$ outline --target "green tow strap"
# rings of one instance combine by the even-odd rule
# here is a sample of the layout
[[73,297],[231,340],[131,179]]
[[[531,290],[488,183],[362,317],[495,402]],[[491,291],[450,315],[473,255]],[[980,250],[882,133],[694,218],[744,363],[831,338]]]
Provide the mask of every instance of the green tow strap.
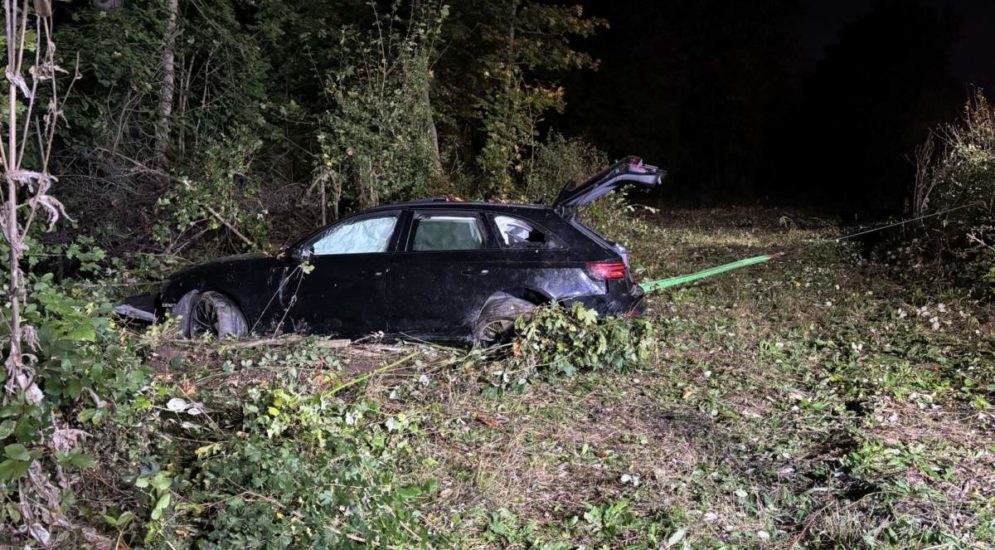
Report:
[[778,257],[782,254],[780,253],[753,257],[721,265],[707,269],[691,274],[641,283],[640,286],[645,292],[649,292],[684,284],[710,277],[729,271],[765,262]]

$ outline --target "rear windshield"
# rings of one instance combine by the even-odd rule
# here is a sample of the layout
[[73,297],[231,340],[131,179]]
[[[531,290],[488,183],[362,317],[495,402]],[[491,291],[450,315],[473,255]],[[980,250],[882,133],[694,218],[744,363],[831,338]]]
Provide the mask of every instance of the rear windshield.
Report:
[[568,221],[583,233],[591,238],[601,245],[610,248],[614,248],[614,243],[610,241],[593,229],[584,224],[579,219],[575,218]]

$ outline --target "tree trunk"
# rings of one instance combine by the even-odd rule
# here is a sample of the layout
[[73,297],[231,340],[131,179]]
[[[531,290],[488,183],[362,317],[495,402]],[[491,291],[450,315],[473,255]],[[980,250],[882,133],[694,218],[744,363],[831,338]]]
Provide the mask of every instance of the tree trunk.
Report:
[[167,0],[167,22],[163,42],[163,47],[161,63],[162,75],[162,85],[160,89],[159,99],[158,118],[155,135],[155,147],[156,161],[160,167],[164,165],[166,154],[169,148],[169,143],[175,86],[175,45],[177,32],[178,0]]
[[443,168],[440,150],[438,132],[434,119],[434,112],[432,107],[430,94],[431,80],[431,76],[426,66],[426,79],[422,87],[422,99],[425,118],[426,129],[429,141],[432,146],[432,155],[433,168],[435,172],[435,177],[441,180],[443,176]]

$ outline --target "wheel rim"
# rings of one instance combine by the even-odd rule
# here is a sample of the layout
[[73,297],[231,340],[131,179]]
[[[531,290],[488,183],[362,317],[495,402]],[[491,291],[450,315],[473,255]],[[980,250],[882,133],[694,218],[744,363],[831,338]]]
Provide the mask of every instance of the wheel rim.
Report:
[[480,331],[480,337],[482,341],[489,342],[494,342],[507,335],[513,325],[513,321],[506,319],[495,319],[484,324]]
[[217,311],[213,303],[209,300],[199,299],[195,304],[193,309],[190,328],[191,336],[198,337],[208,333],[213,334],[217,333],[218,318]]

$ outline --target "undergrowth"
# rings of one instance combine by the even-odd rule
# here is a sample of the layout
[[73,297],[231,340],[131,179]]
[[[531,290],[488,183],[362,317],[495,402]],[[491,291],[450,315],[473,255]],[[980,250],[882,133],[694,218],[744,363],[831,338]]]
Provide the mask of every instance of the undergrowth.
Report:
[[647,320],[611,317],[600,317],[596,311],[586,308],[579,302],[567,307],[556,305],[540,308],[531,319],[520,319],[516,324],[519,337],[514,346],[515,363],[528,372],[538,372],[550,377],[558,375],[573,376],[582,371],[596,371],[607,369],[621,372],[647,365],[657,351],[659,342],[654,323]]
[[[489,351],[374,342],[339,348],[315,337],[260,345],[178,341],[169,324],[141,334],[98,327],[96,345],[127,345],[129,365],[147,369],[99,415],[81,420],[90,434],[82,450],[97,466],[81,471],[72,507],[79,543],[171,548],[278,547],[645,548],[676,547],[987,547],[995,541],[995,445],[992,433],[995,390],[995,336],[991,306],[959,291],[893,278],[891,268],[864,260],[855,247],[822,242],[760,266],[652,295],[642,319],[599,318],[581,306],[540,308],[507,348]],[[682,274],[731,260],[815,240],[832,229],[781,222],[786,214],[761,211],[670,212],[665,217],[641,209],[595,212],[591,224],[607,223],[629,248],[639,280]],[[66,398],[67,412],[89,410],[85,388],[79,399]],[[122,363],[115,377],[135,372]]]

